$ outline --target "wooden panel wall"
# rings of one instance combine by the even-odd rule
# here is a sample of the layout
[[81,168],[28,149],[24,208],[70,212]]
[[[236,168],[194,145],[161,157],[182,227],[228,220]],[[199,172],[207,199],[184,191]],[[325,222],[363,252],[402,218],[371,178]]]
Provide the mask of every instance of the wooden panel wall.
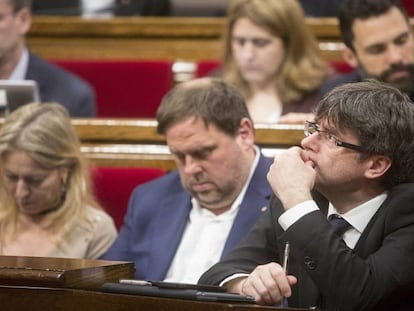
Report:
[[[77,17],[34,16],[32,27],[27,39],[28,45],[32,51],[47,59],[159,59],[195,61],[205,59],[219,59],[222,47],[221,38],[225,25],[225,18],[157,17],[120,17],[108,19],[85,19]],[[341,60],[340,51],[341,47],[337,22],[336,18],[308,18],[307,22],[318,39],[324,56],[329,60]]]
[[[83,153],[96,165],[105,166],[135,166],[156,167],[168,171],[175,169],[175,164],[166,144],[164,136],[157,134],[156,129],[157,121],[148,119],[73,119],[72,122],[81,140]],[[301,140],[304,136],[303,131],[303,126],[297,125],[278,125],[256,124],[256,142],[262,149],[265,155],[272,157],[282,150],[294,145],[299,145]]]

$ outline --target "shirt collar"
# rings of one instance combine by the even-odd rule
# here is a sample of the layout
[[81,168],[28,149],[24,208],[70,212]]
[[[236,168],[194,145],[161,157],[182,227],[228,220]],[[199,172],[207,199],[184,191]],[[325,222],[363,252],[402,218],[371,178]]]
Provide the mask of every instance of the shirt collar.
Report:
[[12,72],[9,78],[9,80],[25,80],[28,67],[29,57],[29,53],[26,47],[23,51],[18,63]]
[[341,215],[348,223],[352,225],[352,227],[360,233],[362,233],[366,226],[385,200],[387,198],[388,192],[383,192],[383,193],[360,205],[343,214],[338,213],[334,206],[330,202],[329,205],[327,217],[333,214]]

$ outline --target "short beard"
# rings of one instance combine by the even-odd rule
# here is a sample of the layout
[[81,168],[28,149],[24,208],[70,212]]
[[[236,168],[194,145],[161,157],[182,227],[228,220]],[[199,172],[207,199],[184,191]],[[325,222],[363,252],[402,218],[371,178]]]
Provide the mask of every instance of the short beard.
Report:
[[[363,66],[359,65],[359,70],[363,79],[372,78],[377,80],[383,82],[387,83],[395,87],[401,91],[409,95],[414,91],[414,64],[406,64],[408,65],[400,64],[396,64],[398,65],[393,65],[387,70],[378,75],[373,75],[368,73]],[[402,70],[408,71],[408,77],[401,78],[392,80],[390,80],[390,77],[393,73]]]

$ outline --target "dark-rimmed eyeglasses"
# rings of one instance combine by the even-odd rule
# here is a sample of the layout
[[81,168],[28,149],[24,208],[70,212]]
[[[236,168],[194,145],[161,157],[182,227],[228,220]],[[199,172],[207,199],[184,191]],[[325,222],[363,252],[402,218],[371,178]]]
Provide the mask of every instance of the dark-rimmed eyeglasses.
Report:
[[321,130],[316,122],[306,121],[305,123],[304,132],[305,136],[309,136],[315,133],[319,133],[318,134],[323,136],[329,142],[333,143],[337,146],[343,147],[357,151],[363,153],[365,152],[365,149],[361,146],[345,142],[341,140],[334,135],[328,131],[324,130]]

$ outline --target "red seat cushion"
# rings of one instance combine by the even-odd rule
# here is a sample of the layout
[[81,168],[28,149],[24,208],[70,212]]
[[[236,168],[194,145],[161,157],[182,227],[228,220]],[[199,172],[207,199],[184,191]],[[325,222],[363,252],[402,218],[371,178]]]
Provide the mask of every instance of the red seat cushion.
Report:
[[155,168],[133,167],[97,167],[92,170],[92,177],[95,195],[105,210],[113,217],[116,227],[119,229],[123,222],[123,219],[127,209],[129,198],[134,188],[139,185],[152,180],[165,174],[165,172],[161,169]]
[[111,61],[89,60],[54,60],[53,62],[67,70],[74,73],[90,83],[95,90],[96,94],[97,108],[97,116],[109,118],[125,117],[132,118],[154,118],[160,102],[163,96],[169,91],[173,84],[172,62],[164,60],[158,61],[149,61],[125,60],[119,61],[115,60]]

